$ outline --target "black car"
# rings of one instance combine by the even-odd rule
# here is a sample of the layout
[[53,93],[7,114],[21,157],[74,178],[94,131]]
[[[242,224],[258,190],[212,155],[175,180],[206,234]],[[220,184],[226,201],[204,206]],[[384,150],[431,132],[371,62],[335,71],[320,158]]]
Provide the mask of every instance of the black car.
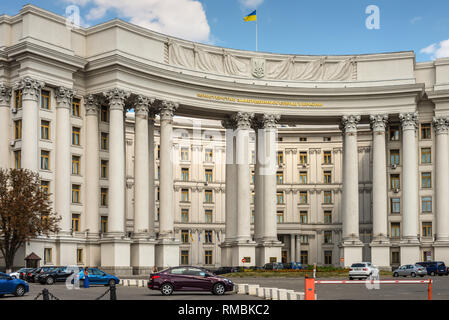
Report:
[[265,264],[263,268],[266,270],[280,270],[284,268],[284,267],[283,263],[277,262],[272,262],[274,263],[269,263]]
[[239,272],[239,267],[221,267],[216,271],[213,273],[216,275],[225,274],[235,272]]
[[427,274],[432,276],[437,275],[441,276],[444,275],[448,275],[448,268],[446,268],[445,263],[441,261],[428,261],[426,262],[419,262],[415,263],[424,267],[427,269]]
[[47,272],[57,268],[58,267],[53,266],[51,267],[43,267],[37,268],[27,274],[26,279],[27,282],[37,282],[37,277],[41,274],[45,272]]
[[69,267],[65,266],[64,267],[60,267],[46,271],[45,271],[37,276],[37,282],[44,284],[51,285],[55,283],[56,282],[61,282],[66,281],[68,277],[70,277],[73,273],[78,274],[82,269],[81,267],[73,266]]

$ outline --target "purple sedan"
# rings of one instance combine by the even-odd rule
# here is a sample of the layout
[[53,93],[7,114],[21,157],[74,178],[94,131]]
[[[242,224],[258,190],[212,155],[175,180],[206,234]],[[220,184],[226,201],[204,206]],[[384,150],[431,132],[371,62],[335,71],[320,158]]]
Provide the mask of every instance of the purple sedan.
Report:
[[160,290],[163,295],[171,295],[175,291],[209,291],[216,295],[222,295],[227,291],[233,291],[234,285],[232,281],[223,277],[214,275],[204,268],[188,266],[181,266],[179,267],[174,267],[166,269],[160,272],[151,274],[148,283],[148,288],[152,290]]

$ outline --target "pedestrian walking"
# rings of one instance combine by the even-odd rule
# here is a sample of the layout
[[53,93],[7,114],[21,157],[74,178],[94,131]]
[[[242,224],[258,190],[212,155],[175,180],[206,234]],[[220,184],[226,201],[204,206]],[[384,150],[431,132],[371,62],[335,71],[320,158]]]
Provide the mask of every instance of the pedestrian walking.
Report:
[[84,288],[89,288],[89,284],[88,271],[88,267],[85,267],[83,271],[84,275]]

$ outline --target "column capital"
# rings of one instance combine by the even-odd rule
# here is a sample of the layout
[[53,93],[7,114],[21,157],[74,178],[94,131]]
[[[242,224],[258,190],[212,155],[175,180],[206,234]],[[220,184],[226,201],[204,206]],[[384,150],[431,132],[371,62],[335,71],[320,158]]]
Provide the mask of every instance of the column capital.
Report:
[[433,127],[434,125],[436,135],[443,134],[448,134],[449,122],[449,117],[433,117]]
[[33,79],[30,77],[26,76],[18,81],[15,86],[22,91],[22,100],[31,100],[38,101],[41,89],[45,86],[45,82]]
[[360,115],[350,115],[348,116],[344,115],[343,117],[342,115],[340,129],[342,130],[344,134],[350,133],[356,133],[357,131],[357,125],[361,118]]
[[161,120],[165,120],[172,121],[173,119],[174,113],[179,106],[179,104],[175,102],[171,101],[163,100],[161,103],[160,112],[160,116]]
[[12,93],[11,92],[11,88],[8,87],[3,84],[5,83],[0,83],[0,105],[5,105],[9,107],[9,105],[11,98]]
[[135,99],[134,106],[136,116],[140,116],[146,118],[148,118],[149,113],[150,109],[150,105],[154,103],[155,99],[154,98],[150,98],[142,95],[137,95]]
[[233,117],[229,117],[224,120],[221,121],[222,126],[226,129],[230,129],[235,130],[237,125],[235,119]]
[[251,125],[251,123],[254,117],[254,113],[244,112],[238,112],[232,116],[235,119],[237,128],[240,129],[250,129]]
[[98,96],[90,94],[84,97],[84,102],[85,106],[86,116],[93,115],[97,116],[98,115],[98,111],[100,106],[100,102]]
[[55,96],[57,103],[57,108],[62,108],[71,109],[72,101],[74,93],[72,89],[64,87],[58,87],[55,91]]
[[119,110],[124,111],[125,107],[125,103],[126,99],[130,96],[130,93],[118,88],[114,88],[105,92],[103,92],[103,94],[107,99],[109,102],[110,110]]
[[402,124],[402,129],[405,130],[416,130],[418,126],[418,114],[417,112],[413,112],[411,113],[403,113],[399,114],[399,118]]
[[370,119],[371,127],[374,133],[375,132],[384,133],[385,131],[388,120],[388,115],[386,114],[377,114],[375,115],[370,115]]

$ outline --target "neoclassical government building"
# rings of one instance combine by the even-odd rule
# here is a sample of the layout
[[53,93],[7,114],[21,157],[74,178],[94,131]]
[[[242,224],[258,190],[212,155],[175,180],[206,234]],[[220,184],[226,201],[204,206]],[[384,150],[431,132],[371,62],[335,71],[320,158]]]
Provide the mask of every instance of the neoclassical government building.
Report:
[[209,267],[262,265],[271,261],[298,261],[308,264],[347,266],[359,261],[369,261],[383,268],[426,260],[449,261],[449,58],[417,64],[414,51],[338,56],[287,55],[236,50],[195,43],[157,33],[117,19],[87,28],[74,27],[63,17],[27,4],[16,16],[0,15],[0,168],[24,168],[39,172],[42,186],[50,195],[55,212],[62,217],[59,233],[30,240],[17,254],[15,266],[24,266],[24,258],[33,252],[41,258],[40,265],[82,265],[97,266],[119,274],[146,273],[155,265],[159,267],[187,264]]

